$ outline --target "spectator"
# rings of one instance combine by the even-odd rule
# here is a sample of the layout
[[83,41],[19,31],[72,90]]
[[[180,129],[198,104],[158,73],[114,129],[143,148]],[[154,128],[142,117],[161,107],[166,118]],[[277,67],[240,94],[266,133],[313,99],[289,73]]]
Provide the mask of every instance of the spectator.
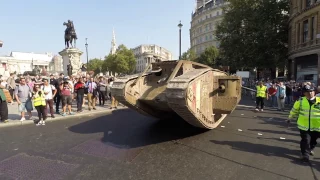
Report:
[[45,125],[45,121],[47,118],[45,110],[46,105],[46,101],[44,92],[43,92],[38,84],[35,84],[34,89],[32,95],[33,102],[38,114],[38,121],[35,121],[35,122],[37,126],[41,125]]
[[7,100],[4,92],[3,89],[5,89],[5,86],[0,85],[0,114],[1,122],[5,122],[4,123],[8,122],[8,111]]
[[20,83],[15,89],[15,97],[18,103],[18,107],[19,111],[21,114],[21,120],[19,121],[24,121],[25,119],[25,111],[27,111],[29,115],[29,119],[33,118],[32,117],[32,113],[30,112],[34,109],[33,108],[31,100],[32,90],[29,85],[26,84],[26,81],[24,77],[21,77],[20,79]]
[[80,77],[78,81],[75,85],[75,91],[77,98],[77,112],[82,112],[83,110],[82,111],[83,102],[85,91],[85,85],[82,78]]
[[72,101],[72,94],[71,92],[72,86],[68,81],[68,77],[65,77],[64,81],[60,84],[61,97],[62,101],[62,110],[63,108],[62,116],[66,116],[66,110],[68,107],[69,114],[72,115],[74,114],[71,109]]
[[94,81],[94,79],[95,78],[91,77],[87,84],[86,85],[87,89],[88,88],[87,100],[88,98],[88,108],[90,112],[91,110],[92,107],[95,111],[96,109],[96,103],[97,89],[97,85]]
[[277,88],[277,92],[276,94],[278,106],[278,111],[284,111],[286,94],[286,86],[283,85],[283,82],[280,82]]
[[277,89],[275,84],[272,84],[268,90],[268,94],[270,98],[270,105],[271,107],[275,107],[277,102],[277,98],[276,95]]
[[99,90],[99,104],[100,106],[104,106],[105,105],[106,95],[107,97],[106,91],[107,93],[106,88],[106,83],[101,75],[99,78],[99,82],[98,86]]
[[[10,76],[7,80],[8,89],[12,98],[14,98],[14,93],[16,86],[15,78],[15,74],[14,73],[10,73]],[[14,102],[10,103],[13,104],[13,103]]]
[[44,83],[42,87],[41,86],[41,90],[44,92],[46,103],[45,112],[47,117],[48,112],[47,114],[48,105],[50,109],[51,118],[55,118],[54,114],[53,105],[53,99],[55,96],[57,92],[56,88],[53,85],[49,84],[48,79],[43,79],[43,83]]

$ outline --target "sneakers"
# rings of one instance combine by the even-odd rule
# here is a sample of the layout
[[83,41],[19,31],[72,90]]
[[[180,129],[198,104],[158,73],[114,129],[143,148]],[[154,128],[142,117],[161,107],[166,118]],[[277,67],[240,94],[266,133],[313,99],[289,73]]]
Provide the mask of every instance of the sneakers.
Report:
[[25,117],[22,117],[20,121],[21,121],[21,122],[26,120]]
[[314,148],[310,149],[310,155],[313,156],[314,156],[315,152],[314,154]]
[[[255,111],[259,111],[258,107],[257,109],[256,107]],[[110,107],[110,109],[111,109],[111,108]]]
[[36,126],[45,125],[45,121],[42,120],[40,121],[36,124]]
[[260,111],[263,112],[265,110],[261,109]]

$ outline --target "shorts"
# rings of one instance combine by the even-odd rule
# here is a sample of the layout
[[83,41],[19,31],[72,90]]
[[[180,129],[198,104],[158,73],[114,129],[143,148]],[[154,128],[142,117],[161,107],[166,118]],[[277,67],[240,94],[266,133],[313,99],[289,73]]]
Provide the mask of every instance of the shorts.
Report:
[[24,102],[21,102],[20,106],[19,104],[18,106],[18,110],[20,113],[23,112],[31,112],[33,110],[33,106],[32,101],[28,101]]
[[67,95],[69,96],[62,95],[62,104],[63,106],[68,105],[72,105],[72,95]]

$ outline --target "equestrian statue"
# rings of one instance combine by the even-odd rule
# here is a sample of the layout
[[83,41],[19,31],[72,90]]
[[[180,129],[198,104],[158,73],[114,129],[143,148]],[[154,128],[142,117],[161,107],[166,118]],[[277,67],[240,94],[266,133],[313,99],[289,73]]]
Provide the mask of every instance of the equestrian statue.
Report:
[[[77,34],[76,34],[73,22],[74,21],[68,20],[68,22],[64,22],[63,25],[64,25],[68,28],[66,28],[64,37],[65,41],[65,47],[68,48],[70,47],[70,44],[72,48],[75,47],[76,46]],[[74,46],[73,45],[73,39],[74,41]]]

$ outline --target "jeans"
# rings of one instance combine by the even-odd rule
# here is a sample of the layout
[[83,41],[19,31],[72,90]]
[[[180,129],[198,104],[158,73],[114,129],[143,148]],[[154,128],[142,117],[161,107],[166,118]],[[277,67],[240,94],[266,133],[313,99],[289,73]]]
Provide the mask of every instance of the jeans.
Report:
[[53,99],[47,99],[46,101],[45,114],[48,115],[48,109],[47,111],[48,105],[50,109],[50,113],[52,117],[54,115],[53,104]]
[[277,98],[278,108],[278,110],[284,110],[285,106],[285,98],[287,97],[285,97],[282,99],[281,100],[278,96]]
[[106,91],[100,91],[99,94],[99,105],[104,105],[105,104],[106,96]]
[[77,96],[77,100],[76,98],[77,102],[77,111],[81,111],[82,109],[83,102],[84,96],[84,94],[82,94],[78,93]]
[[276,107],[277,105],[277,97],[275,95],[271,95],[273,96],[270,96],[270,101],[269,99],[270,103],[271,108],[272,107]]

